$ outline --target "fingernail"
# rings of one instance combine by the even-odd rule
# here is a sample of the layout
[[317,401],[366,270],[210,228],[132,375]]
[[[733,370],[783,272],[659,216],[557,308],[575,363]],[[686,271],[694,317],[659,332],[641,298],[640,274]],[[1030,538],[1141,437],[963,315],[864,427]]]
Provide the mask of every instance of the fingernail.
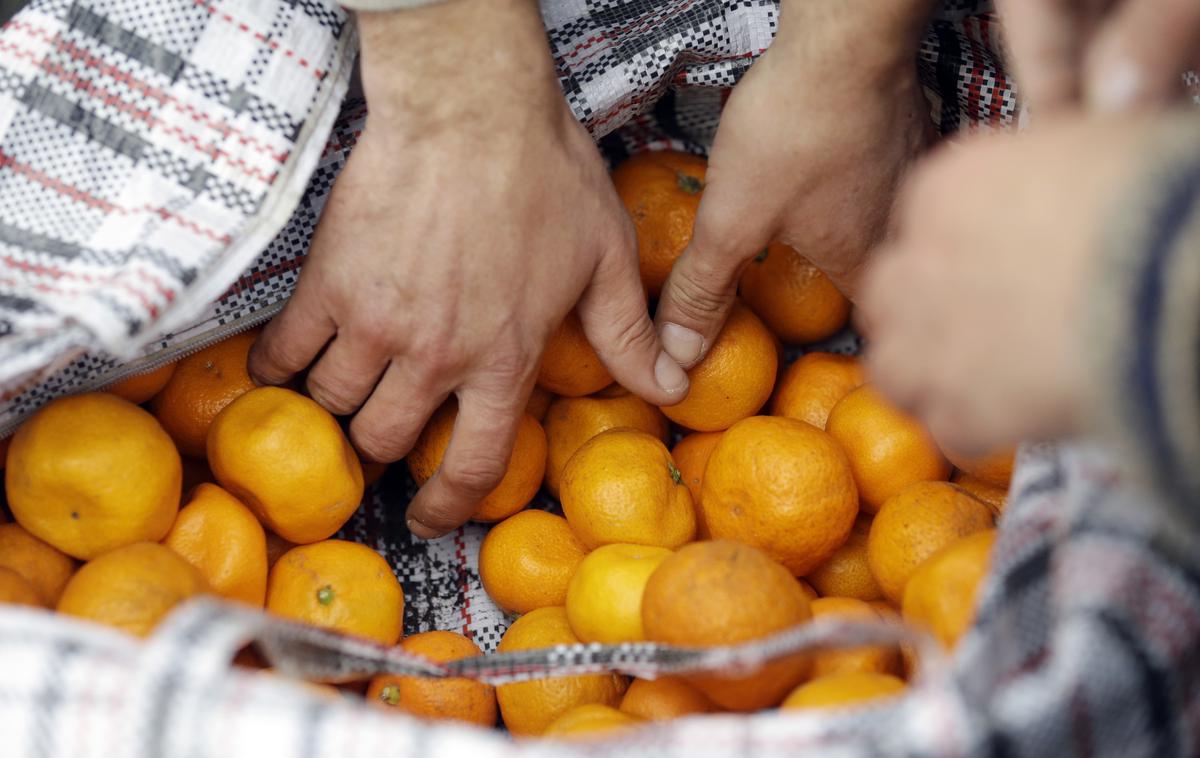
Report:
[[427,526],[414,518],[408,518],[406,522],[409,530],[411,534],[419,539],[426,540],[436,539],[444,535],[444,533]]
[[1105,65],[1092,88],[1091,103],[1098,110],[1112,112],[1123,110],[1135,102],[1143,85],[1142,76],[1137,66],[1125,59],[1117,59]]
[[666,353],[682,366],[689,366],[699,358],[703,345],[703,337],[694,330],[672,323],[666,323],[661,327],[660,336]]
[[685,372],[671,355],[664,351],[658,356],[655,366],[655,376],[657,384],[666,392],[673,395],[684,392],[688,385],[688,378]]

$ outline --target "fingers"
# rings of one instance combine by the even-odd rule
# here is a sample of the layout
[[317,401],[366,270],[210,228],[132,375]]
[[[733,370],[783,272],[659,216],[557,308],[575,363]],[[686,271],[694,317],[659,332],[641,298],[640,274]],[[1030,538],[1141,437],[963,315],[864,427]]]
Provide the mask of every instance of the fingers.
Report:
[[358,338],[352,333],[340,332],[309,372],[306,381],[309,395],[330,412],[336,415],[346,415],[358,409],[368,397],[388,364],[388,356],[373,350],[371,341]]
[[1080,70],[1084,46],[1084,23],[1081,0],[1005,0],[998,4],[1004,20],[1007,46],[1011,51],[1022,97],[1039,114],[1059,109],[1078,101],[1082,85]]
[[680,401],[686,393],[688,382],[686,374],[677,362],[663,350],[649,315],[644,292],[638,272],[637,257],[631,245],[609,251],[602,256],[591,283],[579,302],[578,311],[585,333],[606,367],[618,383],[654,405],[671,405]]
[[1157,104],[1171,99],[1181,91],[1180,77],[1184,71],[1200,63],[1200,4],[1193,0],[1128,0],[1113,10],[1097,34],[1085,61],[1085,94],[1088,104],[1099,109],[1118,110],[1137,105]]
[[765,247],[769,234],[763,225],[754,221],[752,214],[742,213],[745,195],[728,189],[713,178],[710,170],[710,181],[700,205],[692,240],[676,263],[662,291],[655,318],[655,322],[665,351],[686,370],[703,359],[714,342],[735,299],[738,278],[743,265]]
[[335,333],[336,325],[323,309],[318,306],[302,279],[293,296],[282,312],[266,325],[248,355],[247,369],[252,379],[260,385],[276,385],[286,382],[308,365]]
[[416,375],[412,360],[398,359],[387,368],[370,397],[355,416],[349,427],[350,439],[358,451],[370,461],[393,462],[408,454],[428,419],[449,394]]
[[903,343],[903,338],[897,339],[897,332],[904,332],[904,321],[911,310],[905,308],[902,279],[905,275],[905,255],[900,249],[895,247],[879,252],[864,281],[859,316],[871,325],[871,339],[865,357],[866,368],[873,384],[898,407],[914,413],[919,407],[921,398],[921,378],[918,367],[911,363],[912,354]]
[[481,502],[500,482],[507,470],[516,433],[523,407],[517,389],[513,388],[511,397],[500,399],[476,389],[462,391],[452,437],[439,470],[424,485],[410,504],[406,516],[410,531],[419,538],[430,539],[438,537],[459,526],[470,518]]

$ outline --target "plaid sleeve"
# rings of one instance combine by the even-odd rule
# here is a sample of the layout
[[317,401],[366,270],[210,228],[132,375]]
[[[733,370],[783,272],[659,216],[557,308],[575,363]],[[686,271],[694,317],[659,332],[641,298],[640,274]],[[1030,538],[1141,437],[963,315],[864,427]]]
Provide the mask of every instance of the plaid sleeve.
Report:
[[1178,115],[1159,129],[1152,144],[1144,146],[1149,157],[1114,209],[1088,299],[1088,344],[1092,346],[1094,377],[1092,404],[1098,429],[1125,449],[1129,461],[1152,488],[1159,490],[1178,516],[1200,525],[1200,392],[1200,118],[1191,113]]

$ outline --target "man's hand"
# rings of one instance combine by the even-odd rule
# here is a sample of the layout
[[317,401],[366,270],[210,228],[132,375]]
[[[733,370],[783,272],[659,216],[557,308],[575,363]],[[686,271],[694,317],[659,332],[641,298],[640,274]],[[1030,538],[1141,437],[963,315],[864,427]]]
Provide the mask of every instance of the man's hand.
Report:
[[885,233],[896,186],[926,139],[930,111],[917,83],[915,55],[928,2],[893,1],[891,12],[880,2],[817,0],[784,2],[779,36],[736,86],[726,106],[712,150],[692,242],[676,264],[665,287],[655,316],[667,351],[686,369],[699,361],[713,344],[733,300],[742,267],[772,241],[787,243],[824,271],[850,297],[869,250]]
[[880,252],[864,283],[860,314],[868,323],[872,339],[867,358],[873,380],[894,402],[922,416],[940,442],[960,451],[982,450],[1013,441],[1068,436],[1082,431],[1088,388],[1084,323],[1094,257],[1115,196],[1129,174],[1139,144],[1153,144],[1155,136],[1132,121],[1077,121],[1048,124],[1020,135],[994,135],[945,149],[922,166],[900,197],[895,242]]
[[1007,45],[1011,52],[1022,96],[1033,107],[1035,116],[1082,103],[1105,111],[1158,103],[1177,98],[1182,91],[1180,76],[1186,70],[1200,65],[1200,3],[1191,0],[999,0]]
[[533,0],[452,0],[444,4],[410,11],[360,15],[364,88],[370,109],[368,126],[330,194],[299,283],[289,306],[265,329],[249,360],[252,375],[262,383],[282,383],[312,363],[306,383],[311,396],[334,414],[357,413],[350,426],[350,438],[366,458],[395,461],[408,452],[429,416],[451,394],[457,395],[460,411],[442,467],[415,498],[408,510],[409,526],[418,537],[437,537],[465,521],[504,475],[518,423],[548,336],[577,302],[586,333],[616,380],[653,403],[672,404],[686,389],[686,375],[660,350],[640,284],[632,229],[592,140],[570,115],[555,79],[538,10]]

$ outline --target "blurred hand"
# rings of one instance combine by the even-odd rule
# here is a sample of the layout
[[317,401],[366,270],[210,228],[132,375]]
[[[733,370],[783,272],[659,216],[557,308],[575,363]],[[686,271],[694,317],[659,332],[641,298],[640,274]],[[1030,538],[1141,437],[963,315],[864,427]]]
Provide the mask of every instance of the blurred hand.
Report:
[[585,331],[616,380],[653,403],[670,404],[686,389],[686,375],[662,352],[648,315],[638,273],[632,228],[593,142],[568,111],[558,87],[534,0],[455,0],[413,11],[360,14],[364,89],[370,109],[368,125],[329,196],[297,288],[286,309],[265,329],[250,358],[251,373],[260,382],[278,384],[311,365],[306,384],[312,397],[334,414],[356,413],[350,425],[350,438],[365,458],[394,462],[408,452],[429,416],[451,394],[458,395],[459,415],[443,464],[408,507],[409,527],[418,537],[436,537],[465,522],[506,471],[517,426],[547,338],[577,301]]
[[999,0],[1007,45],[1011,51],[1022,97],[1034,108],[1035,116],[1081,103],[1094,108],[1114,110],[1132,106],[1158,104],[1182,94],[1181,73],[1200,64],[1200,4],[1194,0]]
[[865,280],[860,310],[872,337],[867,358],[873,380],[894,402],[922,417],[942,444],[965,452],[980,451],[1008,442],[1070,435],[1082,431],[1087,382],[1084,318],[1091,263],[1115,196],[1127,177],[1139,146],[1153,143],[1144,123],[1110,119],[1056,123],[1019,135],[993,135],[942,149],[915,173],[898,202],[896,239],[879,253]]
[[929,109],[916,78],[915,58],[919,31],[928,11],[926,2],[893,2],[895,13],[884,12],[878,2],[785,1],[778,37],[735,88],[723,112],[709,160],[706,182],[691,243],[677,262],[663,290],[656,316],[665,349],[686,369],[706,355],[725,320],[743,266],[773,241],[787,243],[824,271],[845,294],[854,297],[857,278],[870,250],[885,234],[895,188],[931,129]]

